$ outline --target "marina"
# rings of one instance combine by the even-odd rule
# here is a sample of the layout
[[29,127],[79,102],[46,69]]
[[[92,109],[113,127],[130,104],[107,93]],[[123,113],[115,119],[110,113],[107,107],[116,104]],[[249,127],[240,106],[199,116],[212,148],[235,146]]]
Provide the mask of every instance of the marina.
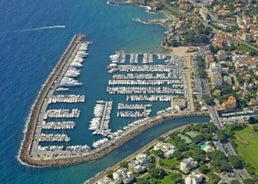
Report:
[[[67,134],[60,132],[50,133],[42,132],[42,130],[56,130],[54,131],[63,130],[72,130],[75,126],[74,118],[79,118],[81,110],[77,108],[49,108],[49,105],[54,104],[76,104],[85,102],[85,95],[77,94],[63,94],[61,93],[69,91],[70,87],[78,87],[83,84],[76,79],[80,74],[81,70],[77,69],[83,67],[83,63],[88,54],[87,52],[88,46],[93,43],[89,42],[83,41],[85,35],[79,34],[74,36],[58,63],[54,70],[48,78],[35,103],[32,110],[25,139],[22,148],[20,156],[21,160],[27,163],[31,163],[31,164],[41,158],[53,158],[58,156],[67,155],[66,153],[56,153],[59,152],[65,152],[68,150],[78,152],[89,150],[87,145],[68,146],[60,145],[41,145],[42,142],[46,143],[49,142],[70,142],[71,138]],[[73,119],[68,121],[67,119]]]
[[81,103],[85,102],[85,95],[59,95],[55,96],[52,96],[49,100],[49,104],[54,103]]
[[57,122],[59,121],[51,122],[47,122],[43,121],[42,125],[42,129],[54,129],[54,130],[58,129],[56,130],[61,129],[73,129],[75,126],[75,122],[73,121],[65,121],[61,122],[63,121]]
[[90,125],[89,130],[95,131],[92,133],[94,134],[98,134],[106,136],[106,135],[110,133],[109,126],[111,110],[112,110],[112,106],[113,102],[111,101],[97,101],[96,105],[94,108],[94,118],[90,121]]
[[[73,44],[73,50],[71,51],[69,56],[60,68],[58,75],[53,71],[57,78],[51,78],[53,82],[49,86],[49,90],[42,99],[42,106],[38,110],[38,114],[34,138],[30,141],[32,142],[29,154],[32,162],[36,162],[40,159],[60,159],[79,158],[86,155],[86,160],[91,160],[101,156],[107,147],[112,147],[112,150],[126,140],[125,137],[137,135],[139,126],[143,129],[161,122],[164,117],[174,117],[173,112],[173,99],[176,97],[188,97],[185,85],[185,76],[183,75],[184,63],[183,58],[172,56],[167,54],[141,52],[137,53],[132,53],[124,51],[119,51],[109,56],[110,62],[107,67],[107,72],[109,79],[107,80],[106,93],[109,97],[109,100],[105,99],[95,101],[95,106],[92,110],[92,119],[85,123],[88,124],[88,129],[96,139],[90,144],[74,144],[69,132],[74,130],[75,126],[79,126],[75,119],[81,118],[80,104],[86,104],[86,94],[75,94],[73,88],[80,88],[83,84],[80,80],[81,70],[82,72],[84,60],[88,55],[87,50],[91,42],[85,42],[80,40],[76,44],[70,43],[69,49]],[[155,102],[163,104],[158,109]],[[58,142],[58,146],[53,144]]]

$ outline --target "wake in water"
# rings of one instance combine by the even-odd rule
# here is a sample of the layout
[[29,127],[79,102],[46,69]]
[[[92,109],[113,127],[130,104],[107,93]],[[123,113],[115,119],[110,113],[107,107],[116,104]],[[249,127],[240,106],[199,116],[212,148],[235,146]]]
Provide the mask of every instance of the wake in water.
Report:
[[0,32],[1,33],[15,33],[24,32],[37,31],[41,30],[54,29],[63,29],[67,27],[64,25],[55,25],[53,26],[46,26],[34,28],[26,29],[12,31]]

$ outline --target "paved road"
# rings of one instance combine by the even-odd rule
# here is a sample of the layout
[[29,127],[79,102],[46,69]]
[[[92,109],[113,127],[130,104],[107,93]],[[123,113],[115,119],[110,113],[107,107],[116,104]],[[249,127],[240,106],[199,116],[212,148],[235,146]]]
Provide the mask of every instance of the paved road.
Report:
[[[211,118],[213,122],[218,128],[219,129],[223,129],[224,126],[223,125],[221,122],[217,112],[213,107],[209,106],[208,105],[208,109],[210,113]],[[224,150],[223,152],[227,155],[232,155],[237,156],[237,154],[235,150],[230,142],[228,142],[221,145],[220,144],[222,143],[218,143],[221,150],[221,151]],[[234,171],[237,177],[239,178],[239,176],[244,180],[252,177],[248,173],[245,168],[237,170],[235,168]],[[221,147],[222,145],[223,149]]]

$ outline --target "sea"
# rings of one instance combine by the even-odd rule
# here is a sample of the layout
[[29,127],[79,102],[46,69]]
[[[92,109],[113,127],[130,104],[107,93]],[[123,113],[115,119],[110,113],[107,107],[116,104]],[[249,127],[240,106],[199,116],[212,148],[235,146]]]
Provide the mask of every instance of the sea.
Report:
[[[182,125],[194,122],[208,122],[208,117],[201,117],[183,118],[167,121],[160,125],[152,128],[138,136],[107,156],[97,161],[70,166],[49,168],[35,168],[24,165],[19,162],[17,157],[24,133],[25,126],[32,106],[43,84],[55,66],[74,34],[81,33],[86,34],[86,40],[93,42],[89,49],[89,55],[85,62],[80,80],[83,84],[83,91],[85,91],[87,104],[93,107],[96,100],[106,99],[105,92],[107,81],[106,65],[110,62],[108,56],[119,50],[124,50],[132,52],[142,51],[151,52],[162,52],[160,45],[166,29],[160,25],[145,25],[131,20],[135,18],[149,19],[164,18],[165,15],[149,13],[143,8],[138,6],[112,6],[107,4],[105,0],[43,0],[28,0],[24,1],[10,0],[0,0],[0,7],[0,85],[0,184],[18,183],[27,184],[51,184],[82,183],[124,158],[170,129]],[[82,106],[82,117],[79,121],[77,131],[75,135],[78,144],[85,141],[92,141],[92,137],[86,133],[89,121],[83,118],[92,113],[92,108]]]

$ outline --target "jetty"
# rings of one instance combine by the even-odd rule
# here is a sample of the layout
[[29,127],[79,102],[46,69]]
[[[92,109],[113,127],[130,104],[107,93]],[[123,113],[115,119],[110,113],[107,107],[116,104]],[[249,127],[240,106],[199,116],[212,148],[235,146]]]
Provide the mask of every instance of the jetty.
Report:
[[[54,92],[58,90],[59,86],[72,86],[81,85],[78,82],[66,76],[68,72],[72,73],[73,68],[69,67],[74,66],[82,67],[79,63],[82,63],[84,57],[88,56],[87,55],[86,51],[91,42],[87,42],[82,40],[85,38],[85,34],[76,34],[72,39],[67,48],[61,57],[56,66],[46,81],[41,90],[32,108],[27,124],[25,136],[20,149],[19,158],[21,162],[31,165],[38,166],[41,161],[36,158],[37,152],[41,148],[39,144],[40,141],[70,141],[69,137],[63,134],[53,134],[47,135],[41,133],[41,129],[51,129],[49,128],[58,129],[62,129],[66,128],[71,129],[74,127],[75,123],[65,123],[59,122],[55,125],[53,125],[53,122],[49,123],[45,123],[45,119],[49,117],[79,117],[80,113],[80,109],[73,109],[70,113],[68,109],[57,109],[47,110],[48,104],[51,103],[63,102],[70,103],[84,102],[86,96],[75,96],[77,95],[69,96],[53,96]],[[66,90],[69,88],[61,88],[61,90]],[[61,148],[57,146],[58,150]],[[74,72],[78,72],[77,70]]]

